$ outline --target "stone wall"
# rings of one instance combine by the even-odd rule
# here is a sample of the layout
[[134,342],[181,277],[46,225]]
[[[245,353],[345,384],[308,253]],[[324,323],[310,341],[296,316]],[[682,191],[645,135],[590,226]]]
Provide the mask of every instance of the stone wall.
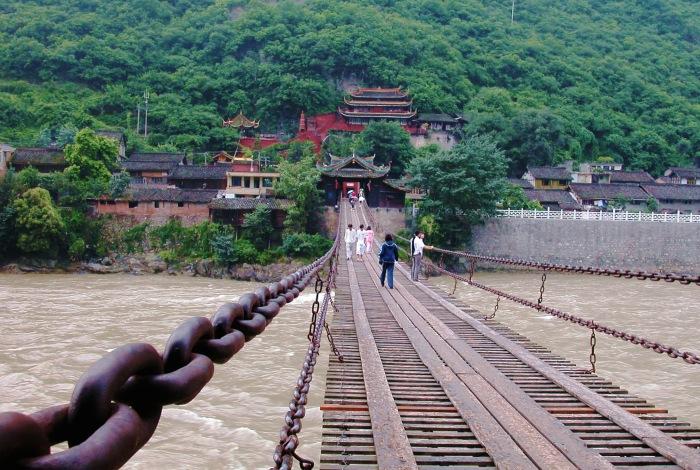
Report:
[[526,260],[610,268],[700,274],[700,224],[680,223],[558,220],[548,220],[505,218],[496,218],[473,230],[471,250],[478,254],[515,258]]

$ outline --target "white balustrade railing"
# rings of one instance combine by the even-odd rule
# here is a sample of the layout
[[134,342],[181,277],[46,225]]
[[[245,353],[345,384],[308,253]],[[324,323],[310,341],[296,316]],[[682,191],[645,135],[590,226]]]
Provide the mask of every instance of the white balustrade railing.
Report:
[[497,217],[505,217],[535,219],[560,220],[593,220],[616,221],[636,221],[659,222],[694,223],[700,223],[700,214],[662,213],[653,213],[621,211],[614,210],[610,212],[594,211],[536,210],[512,209],[506,209],[504,210],[497,210]]

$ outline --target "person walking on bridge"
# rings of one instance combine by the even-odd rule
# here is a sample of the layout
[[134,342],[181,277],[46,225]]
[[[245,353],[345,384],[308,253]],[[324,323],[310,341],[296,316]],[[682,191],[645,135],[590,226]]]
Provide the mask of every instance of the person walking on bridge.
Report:
[[379,261],[382,266],[382,272],[380,276],[380,282],[383,287],[385,284],[385,279],[389,288],[393,290],[393,279],[394,265],[398,258],[398,248],[394,242],[392,234],[386,234],[385,238],[385,242],[382,246],[379,256]]
[[367,252],[372,252],[373,249],[374,233],[371,227],[371,226],[368,225],[365,232],[365,244],[366,248],[365,248]]
[[356,234],[356,244],[357,242],[356,250],[357,260],[362,262],[366,247],[365,242],[366,232],[364,228],[364,224],[361,224]]
[[356,237],[356,232],[353,228],[353,226],[350,222],[347,227],[344,238],[345,238],[346,250],[346,259],[351,260],[353,254],[353,250],[354,244]]
[[425,236],[423,231],[419,230],[415,232],[414,236],[411,240],[411,253],[412,257],[411,276],[413,281],[418,283],[424,248],[429,250],[433,248],[432,246],[426,246],[423,240]]

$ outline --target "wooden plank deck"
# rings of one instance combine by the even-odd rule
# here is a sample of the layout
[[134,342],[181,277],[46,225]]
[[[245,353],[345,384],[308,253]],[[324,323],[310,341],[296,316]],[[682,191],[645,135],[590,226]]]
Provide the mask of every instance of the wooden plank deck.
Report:
[[[434,287],[410,281],[404,268],[397,265],[394,290],[379,286],[376,255],[369,255],[364,262],[341,262],[335,299],[338,309],[331,322],[335,340],[345,359],[342,363],[330,355],[323,415],[322,469],[384,468],[594,468],[629,467],[700,468],[700,430],[681,422],[656,407],[535,344],[493,320],[483,320],[483,316]],[[361,205],[357,211],[342,210],[341,223],[369,223]]]

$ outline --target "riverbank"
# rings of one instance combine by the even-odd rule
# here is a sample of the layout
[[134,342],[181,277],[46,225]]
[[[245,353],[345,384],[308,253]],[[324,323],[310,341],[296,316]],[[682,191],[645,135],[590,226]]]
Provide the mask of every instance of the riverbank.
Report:
[[87,262],[63,262],[54,260],[36,259],[20,259],[0,266],[0,272],[15,274],[83,274],[87,273],[100,274],[113,274],[150,275],[163,274],[175,276],[206,277],[212,278],[259,282],[273,282],[296,270],[304,264],[299,261],[293,260],[265,265],[244,263],[230,266],[219,265],[209,258],[186,263],[168,263],[155,254],[135,254],[133,255],[117,255]]

